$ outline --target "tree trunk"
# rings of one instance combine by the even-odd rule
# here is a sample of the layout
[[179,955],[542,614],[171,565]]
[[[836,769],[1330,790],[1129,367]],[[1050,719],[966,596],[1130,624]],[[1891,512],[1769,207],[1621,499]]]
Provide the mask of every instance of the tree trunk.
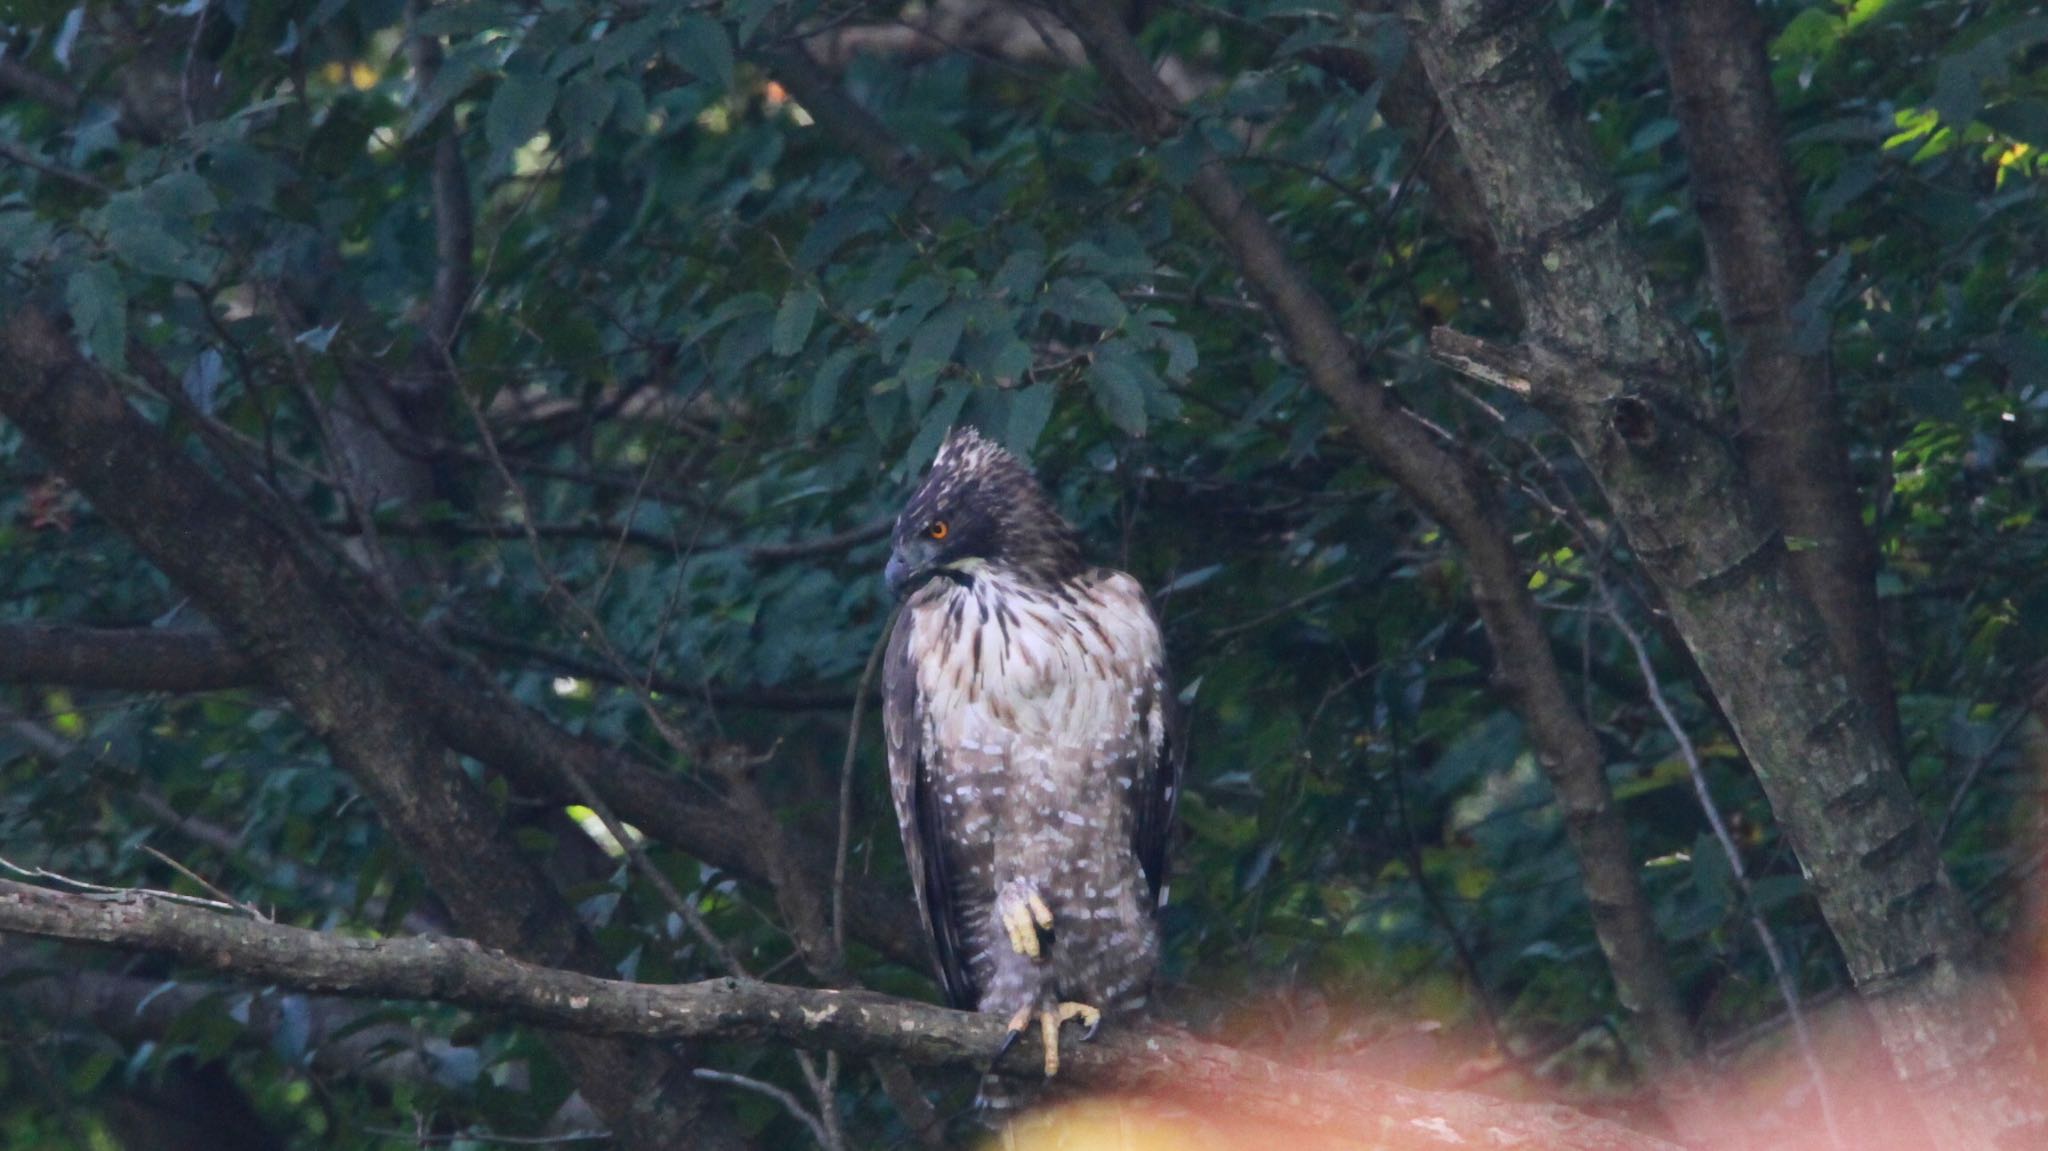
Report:
[[1749,489],[1735,447],[1700,415],[1708,384],[1690,335],[1658,306],[1646,273],[1621,229],[1620,198],[1603,175],[1538,22],[1543,6],[1442,0],[1411,5],[1418,48],[1476,178],[1530,317],[1528,354],[1506,356],[1459,337],[1448,341],[1499,380],[1516,384],[1568,434],[1602,486],[1637,558],[1664,593],[1673,621],[1713,688],[1757,771],[1860,989],[1868,999],[1895,1067],[1925,1111],[1938,1146],[1956,1151],[2039,1146],[2048,1133],[2038,1060],[2003,982],[1982,966],[1982,937],[1941,863],[1878,720],[1845,680],[1816,614],[1791,577],[1785,541]]
[[1658,48],[1669,76],[1706,248],[1713,291],[1733,360],[1735,391],[1742,419],[1739,443],[1759,500],[1778,516],[1783,534],[1800,541],[1788,560],[1794,580],[1813,603],[1846,677],[1893,747],[1898,749],[1898,712],[1882,637],[1875,579],[1878,558],[1851,472],[1826,347],[1797,344],[1798,311],[1815,270],[1786,161],[1766,55],[1763,22],[1752,0],[1661,0],[1651,8]]

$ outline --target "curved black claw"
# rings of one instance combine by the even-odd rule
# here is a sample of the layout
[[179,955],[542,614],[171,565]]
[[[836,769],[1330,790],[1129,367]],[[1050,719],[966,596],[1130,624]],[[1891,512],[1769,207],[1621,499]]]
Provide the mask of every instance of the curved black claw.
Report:
[[1024,1030],[1031,1022],[1036,1012],[1032,1006],[1028,1005],[1015,1013],[1009,1020],[1005,1036],[990,1062],[989,1073],[993,1074],[996,1066],[1017,1042]]

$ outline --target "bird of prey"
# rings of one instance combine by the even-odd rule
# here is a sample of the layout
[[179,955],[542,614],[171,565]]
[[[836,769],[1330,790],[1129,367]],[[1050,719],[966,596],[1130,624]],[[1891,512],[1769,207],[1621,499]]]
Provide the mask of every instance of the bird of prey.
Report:
[[1141,1007],[1159,958],[1158,908],[1164,900],[1167,843],[1185,750],[1158,623],[1141,585],[1129,575],[1084,562],[1078,538],[1022,462],[970,428],[953,431],[896,523],[886,579],[905,600],[884,656],[885,724],[893,798],[913,881],[949,1002],[1008,1019],[1004,1051],[1035,1018],[1042,1028],[1046,1077],[1058,1071],[1060,1024],[1079,1019],[1091,1039],[1104,1013]]

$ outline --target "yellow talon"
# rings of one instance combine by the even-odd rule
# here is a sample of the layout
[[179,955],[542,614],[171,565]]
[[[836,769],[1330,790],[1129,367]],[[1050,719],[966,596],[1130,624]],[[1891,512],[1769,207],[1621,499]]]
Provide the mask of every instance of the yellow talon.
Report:
[[1075,1002],[1064,1002],[1059,1005],[1057,1010],[1059,1022],[1063,1023],[1075,1019],[1081,1020],[1085,1030],[1085,1038],[1091,1038],[1099,1027],[1101,1019],[1101,1010],[1089,1005]]
[[1083,1041],[1091,1040],[1095,1035],[1102,1019],[1100,1010],[1090,1005],[1074,1002],[1062,1002],[1048,1010],[1040,1010],[1033,1005],[1018,1009],[1009,1019],[1005,1037],[997,1055],[998,1062],[1036,1015],[1039,1022],[1044,1050],[1044,1075],[1049,1079],[1056,1076],[1060,1068],[1059,1033],[1061,1025],[1070,1020],[1080,1020],[1084,1026]]
[[1062,1011],[1042,1012],[1039,1015],[1044,1052],[1044,1072],[1047,1080],[1056,1076],[1060,1066],[1059,1043],[1059,1029],[1062,1018]]
[[1052,912],[1041,896],[1025,887],[1021,893],[1013,888],[1004,891],[997,899],[997,915],[1014,951],[1033,960],[1042,959],[1043,953],[1039,936],[1041,931],[1050,931],[1054,921]]
[[1014,951],[1035,960],[1041,955],[1037,932],[1028,909],[1018,907],[1006,909],[1003,918],[1004,926]]
[[1039,895],[1034,891],[1028,896],[1028,905],[1030,913],[1038,928],[1050,931],[1053,925],[1053,916],[1051,910]]

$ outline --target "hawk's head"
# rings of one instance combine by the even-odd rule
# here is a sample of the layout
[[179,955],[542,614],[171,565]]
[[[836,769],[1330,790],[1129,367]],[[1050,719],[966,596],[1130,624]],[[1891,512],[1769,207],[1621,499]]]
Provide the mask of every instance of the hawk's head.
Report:
[[897,519],[886,575],[891,591],[899,594],[935,576],[970,582],[978,571],[989,570],[1044,586],[1053,586],[1085,570],[1074,530],[1052,505],[1028,468],[1003,448],[968,427],[953,431],[941,448],[928,475]]

